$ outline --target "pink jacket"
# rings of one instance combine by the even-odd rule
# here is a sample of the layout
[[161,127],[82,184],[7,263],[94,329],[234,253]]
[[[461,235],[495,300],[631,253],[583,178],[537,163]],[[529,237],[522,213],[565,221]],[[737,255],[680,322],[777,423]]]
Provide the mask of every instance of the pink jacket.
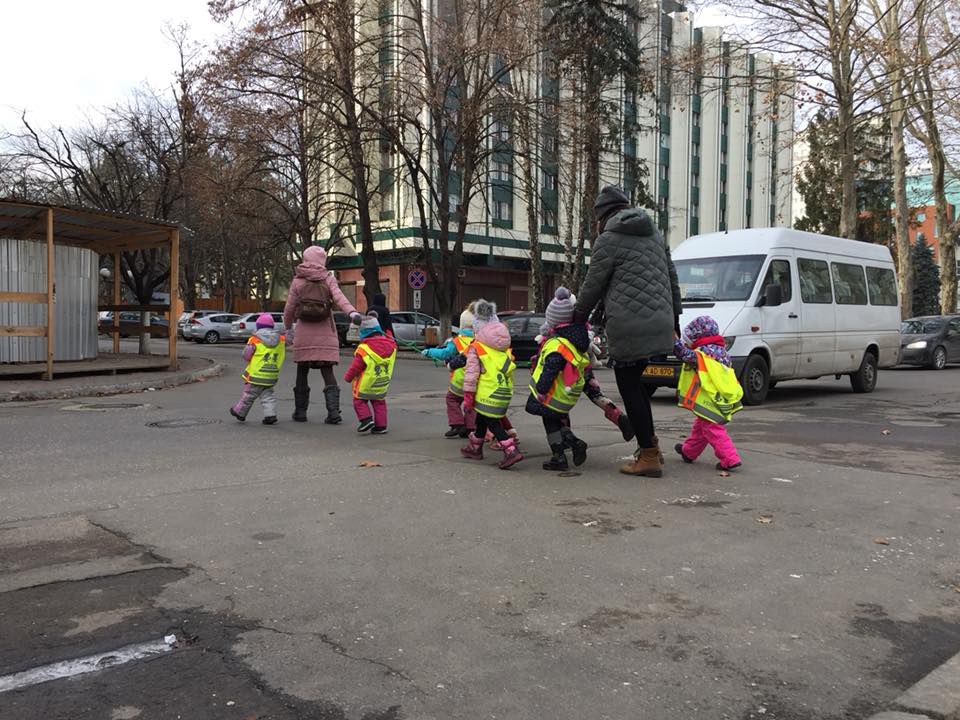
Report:
[[[360,344],[369,346],[371,350],[382,357],[387,357],[398,347],[391,337],[382,335],[374,335],[362,341]],[[353,361],[344,376],[344,382],[351,382],[357,377],[362,374],[366,366],[366,364],[362,356],[355,354]]]
[[295,277],[290,287],[284,311],[284,325],[288,328],[294,327],[293,358],[294,362],[307,362],[316,361],[336,363],[339,361],[339,341],[333,316],[322,322],[298,321],[293,325],[302,290],[307,281],[321,281],[326,282],[335,305],[341,312],[350,313],[357,312],[340,289],[334,274],[325,268],[326,254],[322,248],[312,245],[304,253],[304,261],[296,268]]
[[[476,340],[496,350],[505,351],[511,347],[511,339],[508,328],[504,323],[497,321],[483,324],[475,333]],[[465,368],[464,391],[470,393],[475,393],[481,372],[481,364],[477,355],[475,344],[471,344],[467,352],[467,363]]]

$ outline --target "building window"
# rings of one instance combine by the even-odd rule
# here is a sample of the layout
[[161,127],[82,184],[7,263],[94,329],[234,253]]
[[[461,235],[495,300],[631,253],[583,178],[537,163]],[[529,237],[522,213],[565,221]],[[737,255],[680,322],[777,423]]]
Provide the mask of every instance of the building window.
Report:
[[552,191],[556,191],[558,184],[557,175],[550,173],[546,173],[544,176],[544,189]]
[[665,165],[660,165],[660,180],[667,180],[669,177],[669,167]]
[[556,209],[550,208],[545,208],[543,216],[543,225],[552,228],[557,228],[557,213]]
[[664,134],[660,133],[660,145],[662,148],[669,149],[670,147],[670,137],[668,134]]
[[511,139],[511,132],[509,124],[502,120],[495,120],[493,129],[494,135],[497,140],[503,143],[509,143]]
[[699,208],[698,204],[692,204],[690,209],[690,213],[692,218],[698,218],[699,216]]
[[557,150],[557,138],[553,135],[544,137],[544,152],[551,154],[556,154]]
[[916,218],[916,222],[921,223],[925,222],[925,213],[917,213]]
[[699,174],[694,174],[691,178],[691,187],[694,188],[699,188]]
[[700,127],[700,113],[695,111],[692,115],[692,123],[693,127]]
[[509,181],[511,178],[511,166],[509,162],[499,160],[494,162],[493,179],[499,181]]
[[495,200],[493,204],[493,219],[502,222],[512,222],[512,202],[501,200]]

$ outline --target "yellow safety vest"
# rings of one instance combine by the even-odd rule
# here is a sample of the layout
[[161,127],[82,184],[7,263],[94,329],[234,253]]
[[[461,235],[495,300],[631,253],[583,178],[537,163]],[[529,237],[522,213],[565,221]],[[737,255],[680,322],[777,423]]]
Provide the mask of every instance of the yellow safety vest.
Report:
[[742,409],[741,399],[744,393],[733,369],[696,350],[698,366],[694,368],[684,362],[678,383],[679,406],[692,411],[698,416],[714,423],[726,424],[736,412]]
[[562,377],[562,371],[558,373],[546,397],[544,404],[549,409],[561,414],[568,414],[576,404],[583,390],[585,382],[584,371],[590,363],[589,357],[585,354],[580,352],[565,338],[551,337],[543,345],[539,354],[537,364],[531,376],[530,390],[533,395],[538,396],[537,384],[543,372],[546,359],[551,353],[560,353],[566,361],[572,364],[578,371],[578,379],[568,391]]
[[[464,397],[464,391],[465,367],[461,367],[450,372],[450,378],[449,391],[453,394],[459,397]],[[458,335],[452,339],[458,354],[464,354],[467,350],[473,341],[472,337]]]
[[513,395],[513,374],[516,367],[511,351],[496,350],[475,339],[473,345],[481,365],[481,373],[479,377],[475,401],[475,409],[479,414],[493,418],[501,418],[505,416]]
[[365,343],[361,343],[357,348],[355,355],[363,357],[365,361],[364,371],[354,379],[352,385],[354,398],[364,400],[379,400],[385,398],[389,387],[396,359],[396,349],[394,349],[388,357],[382,357],[375,352]]
[[254,345],[256,349],[253,356],[248,363],[242,376],[246,383],[255,385],[272,386],[278,381],[280,372],[285,356],[285,336],[281,335],[278,344],[272,347],[267,346],[258,337],[253,336],[248,340],[248,344]]

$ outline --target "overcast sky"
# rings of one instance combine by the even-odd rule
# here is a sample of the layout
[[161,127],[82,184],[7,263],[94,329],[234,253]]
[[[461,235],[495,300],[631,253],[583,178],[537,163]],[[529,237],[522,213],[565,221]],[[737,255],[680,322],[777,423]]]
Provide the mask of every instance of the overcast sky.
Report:
[[206,0],[2,0],[3,39],[0,43],[0,129],[14,129],[23,110],[41,127],[59,124],[70,126],[83,122],[84,117],[97,108],[113,104],[127,96],[132,89],[146,82],[160,88],[169,86],[177,62],[175,49],[163,33],[166,26],[188,23],[193,38],[205,42],[215,37],[217,30],[207,11]]

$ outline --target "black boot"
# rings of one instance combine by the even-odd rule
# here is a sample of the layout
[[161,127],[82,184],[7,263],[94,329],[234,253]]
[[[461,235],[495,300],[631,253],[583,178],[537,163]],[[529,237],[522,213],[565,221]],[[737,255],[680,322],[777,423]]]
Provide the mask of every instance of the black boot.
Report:
[[295,422],[307,422],[307,411],[309,404],[310,391],[309,387],[305,388],[294,387],[294,393],[295,409],[292,418]]
[[448,431],[443,436],[448,439],[453,439],[463,437],[463,433],[466,427],[462,425],[451,425]]
[[562,444],[558,445],[551,445],[552,456],[548,461],[544,462],[542,466],[544,470],[551,471],[567,471],[569,467],[565,453],[565,446]]
[[572,450],[573,462],[575,466],[579,467],[586,461],[587,455],[587,450],[588,446],[586,442],[576,437],[574,433],[568,428],[563,428],[562,433],[564,442],[564,446]]
[[327,414],[325,421],[326,424],[336,425],[341,423],[342,419],[340,411],[340,389],[338,385],[331,385],[324,388],[324,392]]

